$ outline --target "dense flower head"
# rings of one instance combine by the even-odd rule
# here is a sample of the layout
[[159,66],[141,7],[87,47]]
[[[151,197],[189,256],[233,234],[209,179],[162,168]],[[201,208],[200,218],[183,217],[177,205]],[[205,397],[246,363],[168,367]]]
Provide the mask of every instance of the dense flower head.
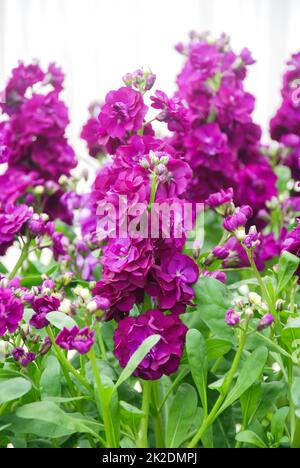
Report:
[[[222,36],[214,41],[206,35],[192,34],[189,46],[180,46],[178,50],[186,56],[184,67],[177,79],[177,91],[173,99],[183,116],[184,125],[173,129],[173,134],[169,140],[178,153],[189,163],[193,170],[193,177],[187,190],[186,198],[200,202],[205,201],[212,193],[232,187],[234,191],[234,203],[253,205],[254,215],[272,196],[277,194],[276,177],[261,147],[261,128],[253,122],[252,114],[255,102],[254,97],[244,89],[244,80],[248,66],[254,62],[248,49],[243,49],[239,55],[232,50],[228,37]],[[158,93],[153,99],[155,107],[167,113],[170,100]],[[256,176],[251,178],[253,166]],[[264,167],[263,172],[259,172],[260,165]]]
[[138,376],[146,380],[157,380],[163,375],[169,375],[176,371],[179,365],[183,350],[187,328],[176,315],[164,315],[160,310],[149,310],[138,317],[128,317],[120,322],[114,336],[114,352],[122,368],[124,368],[131,357],[145,339],[152,335],[160,335],[160,340],[149,352],[134,372],[134,376]]
[[94,342],[94,331],[90,331],[88,327],[81,329],[75,326],[69,330],[65,327],[59,332],[57,336],[55,341],[57,345],[64,349],[69,350],[77,350],[80,354],[84,354],[88,353]]
[[[6,162],[8,167],[1,177],[1,185],[2,191],[0,198],[2,204],[25,202],[37,209],[41,204],[52,219],[60,218],[69,223],[72,221],[73,214],[63,206],[62,196],[63,192],[58,184],[59,178],[63,175],[70,176],[71,171],[77,164],[73,148],[69,145],[66,135],[66,128],[69,122],[67,106],[60,100],[59,94],[63,87],[64,75],[60,69],[52,62],[46,71],[42,70],[37,62],[27,66],[21,63],[12,71],[12,75],[3,93],[5,98],[1,105],[3,120],[0,124],[0,164]],[[56,184],[55,190],[50,189],[50,184]]]
[[281,91],[282,99],[281,105],[270,122],[270,131],[271,137],[284,145],[289,151],[288,157],[282,161],[292,169],[292,174],[295,179],[299,179],[300,175],[300,170],[298,164],[300,145],[300,97],[299,88],[300,72],[299,53],[295,53],[287,63],[288,67],[283,77],[283,83]]
[[24,311],[24,307],[20,299],[14,296],[14,294],[11,288],[2,288],[1,286],[0,291],[0,336],[4,335],[7,330],[10,333],[14,333],[17,329],[19,324],[22,319]]

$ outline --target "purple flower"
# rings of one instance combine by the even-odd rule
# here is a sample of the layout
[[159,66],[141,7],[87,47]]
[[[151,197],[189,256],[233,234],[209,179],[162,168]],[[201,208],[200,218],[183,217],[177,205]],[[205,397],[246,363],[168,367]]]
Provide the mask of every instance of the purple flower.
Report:
[[96,286],[93,291],[94,296],[98,297],[98,300],[105,301],[106,306],[105,311],[105,320],[115,319],[117,322],[127,316],[134,305],[137,301],[137,288],[126,281],[119,281],[112,282],[110,281],[101,281],[97,282]]
[[163,375],[170,375],[178,369],[183,350],[187,328],[176,315],[164,315],[160,310],[150,310],[138,317],[128,317],[120,322],[114,336],[114,352],[122,368],[124,368],[131,357],[145,339],[152,335],[157,334],[161,336],[160,340],[149,352],[132,375],[147,380],[157,380]]
[[23,316],[24,308],[20,299],[16,298],[13,293],[11,289],[5,288],[0,288],[0,336],[4,335],[7,330],[10,333],[14,333],[17,329],[20,322]]
[[58,334],[55,341],[57,345],[64,349],[69,350],[77,350],[80,354],[84,354],[88,353],[91,347],[94,343],[94,331],[90,331],[88,327],[81,329],[75,326],[69,330],[64,327]]
[[227,216],[224,221],[223,225],[224,227],[227,231],[232,232],[236,230],[240,227],[245,226],[249,218],[252,216],[253,212],[251,207],[246,205],[245,206],[239,207],[236,208],[231,216]]
[[272,197],[277,195],[277,190],[276,185],[277,177],[270,165],[266,163],[261,163],[259,164],[250,164],[239,171],[238,178],[239,182],[235,194],[236,200],[239,205],[248,204],[256,211],[265,207],[266,201],[271,200]]
[[189,124],[188,117],[188,113],[187,109],[183,105],[181,99],[177,97],[170,98],[162,91],[156,90],[155,95],[150,97],[153,102],[151,105],[153,108],[161,110],[160,114],[155,118],[159,121],[166,122],[170,131],[183,131],[188,128]]
[[221,188],[220,192],[217,192],[210,195],[206,201],[206,202],[210,207],[214,209],[225,204],[231,203],[233,200],[233,189],[231,188],[227,188],[229,189],[223,190]]
[[32,210],[25,205],[14,206],[10,205],[11,206],[7,206],[3,212],[0,211],[0,249],[5,251],[6,247],[14,240],[15,236],[21,232],[23,226],[32,216]]
[[251,226],[251,227],[248,233],[244,239],[243,242],[248,249],[252,249],[258,247],[260,244],[261,243],[260,238],[260,233],[258,233],[255,226]]
[[233,309],[228,309],[226,313],[225,318],[226,323],[230,326],[235,326],[239,324],[240,322],[240,315]]
[[140,130],[147,111],[147,106],[143,103],[143,98],[140,92],[128,87],[123,87],[118,90],[109,92],[106,97],[105,102],[99,115],[99,120],[101,128],[105,130],[110,137],[117,138],[122,138],[127,132]]
[[144,287],[147,275],[154,262],[153,257],[152,246],[149,239],[132,239],[128,238],[122,239],[116,239],[112,238],[104,248],[103,246],[103,255],[101,259],[101,262],[103,266],[103,272],[102,279],[109,282],[120,281],[125,281],[137,287]]
[[274,320],[274,318],[272,314],[268,313],[261,318],[257,325],[257,329],[258,331],[262,331],[264,329],[269,327],[273,324]]
[[44,295],[44,296],[34,298],[31,303],[32,307],[35,312],[30,321],[30,325],[34,326],[37,329],[41,329],[49,325],[49,322],[46,317],[48,313],[53,311],[57,311],[60,305],[60,301],[57,297],[53,296]]
[[177,313],[181,313],[185,311],[186,305],[191,303],[191,302],[194,297],[194,292],[192,285],[198,280],[199,270],[197,264],[188,256],[180,253],[176,253],[172,255],[166,255],[162,257],[160,265],[152,269],[152,280],[146,286],[146,292],[153,297],[157,297],[158,307],[162,309],[171,310]]
[[94,117],[90,117],[82,129],[80,137],[86,141],[88,148],[90,156],[95,157],[102,153],[106,153],[103,143],[103,136],[101,132],[100,124],[98,118]]
[[208,276],[214,278],[219,281],[223,283],[226,283],[226,275],[225,273],[218,270],[211,271],[207,270],[202,270],[201,272],[201,276]]
[[212,253],[215,258],[223,260],[228,257],[229,253],[228,249],[226,247],[222,246],[216,246],[212,251]]
[[[300,258],[300,220],[298,220],[298,224],[292,231],[288,233],[283,241],[282,246],[282,250],[286,250]],[[300,278],[300,266],[299,266],[296,272],[296,273]]]
[[12,354],[15,361],[20,363],[21,366],[26,367],[30,364],[30,362],[34,361],[36,357],[35,353],[31,352],[26,352],[24,349],[20,347],[17,347],[12,350]]

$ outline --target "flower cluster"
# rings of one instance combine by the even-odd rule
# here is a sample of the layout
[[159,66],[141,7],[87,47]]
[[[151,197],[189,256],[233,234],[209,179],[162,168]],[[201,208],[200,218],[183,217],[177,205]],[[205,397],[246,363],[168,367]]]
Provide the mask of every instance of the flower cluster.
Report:
[[199,36],[193,34],[189,46],[178,45],[177,50],[184,55],[186,60],[183,68],[177,79],[178,90],[173,98],[169,100],[162,92],[157,92],[153,98],[153,107],[161,110],[158,120],[164,120],[173,134],[169,142],[190,165],[193,171],[193,176],[186,195],[194,201],[204,201],[211,193],[230,187],[234,188],[235,202],[240,205],[244,204],[251,205],[254,215],[266,206],[266,201],[271,199],[277,193],[276,184],[276,177],[261,147],[261,128],[253,122],[252,114],[255,102],[254,97],[245,91],[243,81],[246,76],[248,65],[255,63],[248,49],[243,49],[239,55],[231,49],[228,37],[223,35],[215,42],[205,35]]
[[53,219],[60,218],[67,222],[72,221],[72,216],[62,198],[63,191],[58,181],[62,175],[69,176],[71,169],[76,166],[75,154],[66,137],[66,128],[69,122],[67,109],[59,96],[63,86],[64,77],[60,69],[51,63],[45,73],[37,63],[25,65],[21,62],[13,71],[3,93],[5,98],[0,106],[4,118],[0,125],[0,163],[7,163],[7,169],[0,177],[1,192],[0,197],[0,212],[5,216],[6,211],[15,209],[10,206],[22,203],[33,207],[35,211],[39,212],[41,207]]
[[298,181],[300,178],[300,170],[299,166],[300,150],[300,95],[299,91],[300,69],[300,53],[295,53],[287,63],[288,68],[283,78],[283,85],[281,90],[282,100],[281,105],[275,115],[270,122],[270,133],[272,138],[282,144],[289,151],[282,151],[281,156],[285,164],[291,168],[293,177]]

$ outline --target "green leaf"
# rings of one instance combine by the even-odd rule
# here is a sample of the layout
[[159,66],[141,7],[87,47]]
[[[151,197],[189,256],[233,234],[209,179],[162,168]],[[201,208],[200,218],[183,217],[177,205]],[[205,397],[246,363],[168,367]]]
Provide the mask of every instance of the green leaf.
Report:
[[259,405],[261,397],[262,392],[261,383],[254,385],[248,389],[245,393],[241,395],[240,399],[244,423],[247,427]]
[[61,330],[65,327],[68,329],[70,329],[77,325],[75,321],[69,316],[61,312],[57,312],[56,311],[52,312],[49,312],[46,317],[49,322],[57,328]]
[[217,359],[226,354],[232,349],[232,343],[229,342],[224,340],[209,338],[206,342],[208,359],[209,361],[215,359]]
[[279,409],[278,409],[272,417],[271,426],[271,430],[274,437],[277,442],[281,442],[280,441],[284,433],[285,427],[285,422],[287,417],[289,413],[289,408],[287,407],[283,407]]
[[262,383],[262,392],[261,401],[258,409],[256,413],[256,417],[260,420],[270,411],[281,397],[285,398],[288,390],[284,382],[273,381],[275,382]]
[[278,276],[277,295],[289,284],[292,278],[300,263],[300,259],[294,255],[287,251],[283,251],[279,260],[278,267]]
[[[57,438],[57,433],[62,434],[70,434],[78,432],[87,433],[93,433],[99,429],[99,425],[94,421],[77,414],[71,414],[64,412],[56,403],[45,400],[28,404],[17,409],[16,414],[17,417],[31,420],[35,420],[35,429],[38,429],[38,425],[36,421],[42,421],[42,423],[52,424],[50,425],[51,431],[54,431]],[[45,430],[45,424],[41,425]]]
[[152,335],[147,338],[144,341],[135,352],[130,359],[120,376],[114,387],[115,390],[133,374],[133,373],[149,352],[158,342],[161,338],[160,335]]
[[265,443],[256,433],[249,430],[248,430],[240,432],[236,436],[236,440],[240,442],[248,444],[253,445],[260,448],[268,448]]
[[198,390],[205,416],[207,414],[207,395],[206,390],[207,384],[208,362],[206,345],[205,340],[201,333],[197,329],[192,329],[188,331],[186,338],[186,346],[188,358],[192,376]]
[[27,380],[21,377],[13,378],[8,380],[0,382],[0,404],[8,402],[19,398],[28,393],[31,388],[31,383]]
[[194,287],[198,313],[206,325],[213,333],[217,337],[233,343],[235,341],[234,332],[231,327],[228,326],[225,321],[225,314],[228,309],[232,307],[233,301],[233,295],[225,285],[216,279],[209,277],[201,277]]
[[285,327],[285,329],[296,329],[300,328],[300,317],[297,317],[293,319],[290,319],[287,323]]
[[264,368],[268,355],[268,351],[266,347],[262,347],[255,350],[245,361],[239,374],[238,378],[234,387],[229,393],[219,412],[223,411],[234,403],[246,391],[253,385],[260,376]]
[[168,418],[166,433],[166,446],[169,448],[177,448],[182,444],[186,437],[192,424],[197,408],[197,394],[194,388],[190,385],[184,383],[179,387],[177,392],[170,407]]
[[291,391],[292,400],[294,404],[297,408],[300,408],[300,377],[294,377],[292,384]]
[[61,372],[60,365],[56,358],[53,356],[49,356],[46,361],[46,366],[41,376],[40,384],[41,390],[41,398],[44,399],[50,396],[55,397],[60,396],[61,392],[61,380],[60,376]]

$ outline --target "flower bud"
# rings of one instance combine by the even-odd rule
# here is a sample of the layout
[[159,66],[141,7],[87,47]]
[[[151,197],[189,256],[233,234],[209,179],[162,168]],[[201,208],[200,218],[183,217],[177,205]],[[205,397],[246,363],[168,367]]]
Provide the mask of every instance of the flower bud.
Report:
[[68,315],[72,313],[72,304],[70,300],[68,299],[64,299],[61,303],[58,310],[63,313]]
[[265,314],[259,322],[257,326],[257,330],[260,331],[261,331],[266,328],[270,327],[273,323],[274,322],[274,318],[272,314],[268,313],[266,314]]
[[151,150],[150,150],[149,154],[149,158],[152,164],[155,166],[159,163],[159,159],[155,152]]
[[74,274],[70,272],[66,272],[62,275],[61,280],[62,278],[62,284],[65,286],[69,285],[71,283],[74,276]]
[[46,336],[41,345],[39,349],[39,354],[41,355],[45,355],[51,348],[52,344],[50,338],[47,336]]
[[146,168],[144,169],[149,169],[150,167],[149,161],[145,158],[142,158],[139,163],[141,167]]
[[256,305],[256,306],[261,304],[262,300],[261,296],[254,292],[250,292],[248,295],[248,299],[251,304]]
[[90,293],[89,289],[85,288],[82,288],[79,293],[79,296],[84,300],[86,300],[90,298],[91,297],[91,293]]
[[9,283],[8,279],[4,277],[2,279],[1,277],[0,283],[0,287],[3,288],[7,288]]
[[275,307],[276,311],[281,311],[283,310],[285,305],[285,301],[281,299],[278,299],[275,303]]
[[240,314],[233,309],[228,309],[226,313],[225,318],[226,323],[230,326],[235,326],[239,324],[240,322]]
[[244,312],[246,317],[250,318],[253,317],[254,314],[252,309],[249,307],[247,308],[246,308]]
[[40,185],[36,185],[38,186],[34,187],[33,192],[35,195],[39,196],[43,194],[44,194],[45,188],[44,190],[44,186]]

